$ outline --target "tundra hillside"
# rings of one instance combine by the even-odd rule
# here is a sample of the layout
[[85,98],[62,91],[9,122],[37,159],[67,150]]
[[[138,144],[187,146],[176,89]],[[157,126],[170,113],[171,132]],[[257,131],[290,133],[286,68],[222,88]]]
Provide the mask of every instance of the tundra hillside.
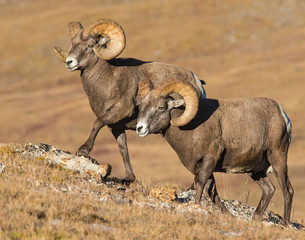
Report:
[[[98,18],[115,19],[124,28],[127,40],[126,47],[121,57],[133,57],[144,60],[151,60],[173,64],[190,70],[207,82],[206,89],[208,98],[221,98],[261,96],[271,98],[280,103],[293,123],[293,135],[288,157],[289,176],[295,191],[291,219],[304,219],[305,213],[304,159],[305,149],[305,97],[304,86],[305,64],[304,60],[305,44],[305,2],[296,0],[259,2],[246,0],[220,1],[216,0],[166,1],[106,1],[91,0],[87,1],[69,0],[65,1],[1,0],[0,15],[2,33],[0,37],[0,79],[1,83],[0,94],[0,134],[1,142],[37,143],[42,142],[53,144],[61,149],[74,152],[87,136],[95,119],[79,79],[79,73],[69,73],[53,54],[53,46],[60,46],[64,49],[68,49],[70,44],[67,40],[67,23],[78,19],[85,27]],[[175,153],[160,136],[151,136],[146,139],[141,139],[133,132],[127,132],[129,149],[134,171],[139,179],[151,179],[152,183],[165,182],[175,183],[182,187],[189,187],[194,177],[183,167]],[[215,174],[220,197],[228,199],[238,199],[255,207],[259,199],[260,188],[249,182],[247,177]],[[107,129],[102,129],[101,137],[97,138],[95,148],[91,155],[99,161],[111,164],[113,168],[112,176],[124,177],[125,172],[117,146],[111,134]],[[282,195],[276,183],[277,189],[268,209],[282,214]]]
[[[0,158],[5,167],[5,171],[0,173],[1,196],[0,203],[0,239],[7,239],[157,239],[222,239],[230,236],[236,239],[304,239],[304,230],[293,227],[289,229],[274,225],[268,220],[264,223],[258,222],[249,222],[242,217],[238,218],[231,218],[225,216],[208,204],[204,207],[199,208],[189,203],[178,203],[175,193],[179,193],[179,187],[174,184],[152,184],[148,181],[137,181],[128,187],[110,179],[105,183],[101,183],[72,171],[66,170],[54,164],[50,165],[44,157],[26,157],[19,151],[24,147],[19,145],[6,145],[0,144]],[[238,201],[228,203],[234,211],[243,208],[241,212],[245,212],[245,206],[238,207]],[[276,215],[270,214],[271,218],[278,219]],[[190,198],[181,196],[180,200]]]

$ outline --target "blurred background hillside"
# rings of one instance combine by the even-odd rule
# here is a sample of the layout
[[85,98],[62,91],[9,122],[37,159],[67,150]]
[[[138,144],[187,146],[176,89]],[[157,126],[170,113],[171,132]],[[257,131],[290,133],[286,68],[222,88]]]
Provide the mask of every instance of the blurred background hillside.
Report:
[[[209,98],[228,98],[244,96],[261,96],[273,98],[281,104],[293,123],[293,136],[288,161],[290,178],[295,189],[292,218],[297,219],[305,219],[305,189],[304,185],[305,163],[305,56],[305,2],[300,0],[255,1],[245,0],[222,1],[218,0],[159,0],[151,1],[129,0],[68,0],[64,1],[0,0],[0,142],[38,143],[43,142],[52,144],[64,150],[74,152],[88,137],[95,117],[91,110],[86,96],[82,88],[78,72],[68,72],[64,65],[53,53],[53,46],[59,46],[67,50],[70,42],[67,26],[68,22],[78,20],[85,26],[100,18],[109,18],[115,20],[124,28],[127,39],[127,45],[121,56],[170,63],[192,70],[200,78],[207,82],[206,89]],[[183,166],[173,151],[159,135],[140,138],[133,132],[128,132],[129,149],[135,173],[139,179],[149,179],[153,182],[164,181],[179,183],[183,187],[187,187],[191,184],[193,177]],[[216,174],[217,182],[220,195],[225,198],[240,200],[256,206],[260,197],[260,190],[247,176]],[[101,130],[91,155],[101,162],[107,162],[113,166],[113,176],[124,177],[124,167],[114,139],[106,128]],[[272,179],[277,189],[269,209],[282,214],[283,201],[281,192],[273,176]]]

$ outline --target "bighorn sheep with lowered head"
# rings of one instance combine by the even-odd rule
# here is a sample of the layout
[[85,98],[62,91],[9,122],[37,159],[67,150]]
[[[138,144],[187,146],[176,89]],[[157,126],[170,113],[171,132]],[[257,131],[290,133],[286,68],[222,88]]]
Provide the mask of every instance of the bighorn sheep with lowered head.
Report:
[[[241,98],[220,100],[214,99],[203,99],[199,101],[197,91],[186,81],[175,80],[162,83],[156,89],[152,90],[149,81],[143,80],[139,83],[142,102],[139,108],[139,116],[136,130],[139,136],[143,137],[150,133],[161,133],[176,152],[184,166],[195,176],[194,181],[196,192],[196,203],[200,202],[205,184],[209,185],[209,194],[215,204],[219,206],[222,211],[227,211],[218,197],[213,172],[238,173],[248,173],[253,180],[262,188],[262,196],[254,214],[254,218],[261,219],[276,189],[267,177],[267,168],[272,167],[284,197],[284,225],[288,224],[290,217],[293,194],[293,190],[287,174],[287,155],[291,137],[291,122],[280,105],[273,100],[265,98]],[[185,111],[189,116],[190,122],[183,126],[178,127],[172,124]],[[184,99],[173,100],[168,94],[179,93]],[[185,102],[185,110],[180,106]]]
[[[116,139],[125,165],[126,173],[125,180],[132,181],[136,179],[129,159],[125,130],[130,129],[135,131],[138,110],[137,103],[138,84],[139,80],[145,78],[151,80],[153,86],[158,86],[160,83],[172,78],[185,79],[191,83],[201,97],[205,97],[205,93],[201,81],[192,72],[176,66],[172,65],[154,62],[146,62],[135,59],[123,59],[115,58],[125,49],[125,35],[122,27],[112,20],[102,19],[94,22],[85,29],[82,26],[80,22],[72,22],[68,25],[72,44],[68,52],[67,52],[55,46],[54,50],[59,59],[65,63],[69,71],[80,70],[82,83],[84,89],[88,97],[91,107],[97,118],[94,124],[90,135],[88,139],[77,151],[77,155],[88,155],[93,147],[95,139],[99,131],[103,126],[107,125]],[[185,120],[182,119],[178,124],[183,125]]]

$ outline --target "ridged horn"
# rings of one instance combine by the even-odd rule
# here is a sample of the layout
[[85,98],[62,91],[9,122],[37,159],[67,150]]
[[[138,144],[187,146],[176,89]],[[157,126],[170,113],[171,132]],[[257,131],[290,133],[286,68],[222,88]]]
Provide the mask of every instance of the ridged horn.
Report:
[[170,94],[175,93],[176,93],[182,96],[185,102],[185,110],[183,114],[179,117],[171,120],[171,124],[175,126],[183,126],[187,124],[196,116],[198,109],[198,105],[199,99],[198,94],[196,90],[189,82],[181,80],[174,80],[176,79],[164,82],[155,89],[154,93],[154,97],[157,98],[167,98]]
[[[101,37],[105,39],[105,44],[96,44],[94,47],[95,54],[99,57],[105,60],[109,60],[114,58],[118,56],[124,49],[126,44],[126,40],[124,31],[120,25],[112,20],[104,19],[100,19],[91,24],[85,29],[84,34],[85,36],[90,35],[94,37]],[[100,41],[103,42],[103,40]]]
[[79,31],[83,30],[83,27],[80,22],[76,21],[72,22],[71,22],[68,24],[69,32],[71,39],[75,37],[75,36]]
[[68,52],[65,51],[58,47],[54,47],[54,52],[59,59],[63,62],[65,63],[66,61],[67,56],[68,58]]

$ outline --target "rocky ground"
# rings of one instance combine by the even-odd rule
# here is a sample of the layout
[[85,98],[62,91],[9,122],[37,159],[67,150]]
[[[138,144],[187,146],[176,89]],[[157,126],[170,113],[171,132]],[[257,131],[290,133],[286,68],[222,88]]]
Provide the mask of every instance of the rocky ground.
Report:
[[[119,204],[132,204],[142,207],[146,207],[158,210],[165,210],[181,214],[188,212],[195,212],[203,215],[207,215],[219,210],[210,200],[207,196],[204,196],[201,202],[201,206],[195,205],[195,191],[179,189],[177,187],[165,186],[155,186],[146,191],[144,186],[138,181],[131,184],[127,184],[116,178],[109,177],[111,170],[111,166],[107,164],[98,166],[96,160],[76,156],[58,149],[56,147],[46,144],[42,144],[36,145],[27,143],[24,147],[16,150],[19,153],[25,156],[45,159],[49,161],[49,164],[58,164],[63,167],[80,173],[84,175],[83,180],[99,187],[100,191],[91,191],[86,188],[82,188],[78,186],[64,184],[57,186],[37,180],[28,178],[28,181],[32,181],[39,190],[46,188],[51,189],[56,192],[63,192],[67,194],[80,195],[89,195],[97,199],[97,201],[108,202],[113,202]],[[244,221],[251,221],[252,216],[255,208],[236,200],[230,200],[222,199],[225,205],[232,215]],[[282,217],[268,210],[264,215],[263,223],[267,225],[280,225],[282,221]],[[304,230],[304,226],[295,222],[290,222],[289,228],[294,229],[300,229]],[[0,162],[0,173],[5,173],[5,165]],[[138,191],[139,187],[143,196],[139,197],[140,193]],[[227,233],[230,235],[239,234],[237,233]],[[75,164],[69,164],[72,160]]]

